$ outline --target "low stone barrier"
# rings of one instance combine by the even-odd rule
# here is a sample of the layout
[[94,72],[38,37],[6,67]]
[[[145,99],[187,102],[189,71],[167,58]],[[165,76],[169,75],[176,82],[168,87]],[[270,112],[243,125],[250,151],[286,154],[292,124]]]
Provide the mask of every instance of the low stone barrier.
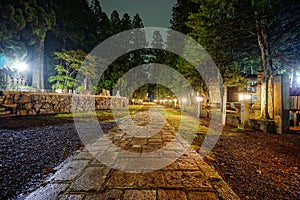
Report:
[[261,130],[265,132],[272,133],[276,133],[276,129],[275,122],[274,120],[270,120],[256,119],[249,119],[249,123],[250,127],[256,130]]
[[12,114],[15,114],[19,116],[32,115],[46,114],[67,113],[75,111],[88,111],[97,110],[108,109],[112,106],[117,107],[124,107],[128,105],[128,99],[123,97],[109,97],[97,95],[89,95],[71,94],[49,93],[43,93],[21,92],[6,92],[4,91],[2,95],[2,104],[0,101],[0,106],[5,107],[10,110]]

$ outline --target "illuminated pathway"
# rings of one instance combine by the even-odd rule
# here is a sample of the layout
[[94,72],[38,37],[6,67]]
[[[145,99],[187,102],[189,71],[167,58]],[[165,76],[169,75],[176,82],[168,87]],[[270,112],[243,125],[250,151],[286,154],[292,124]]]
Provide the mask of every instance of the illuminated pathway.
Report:
[[[172,127],[163,119],[155,107],[146,111],[141,111],[132,116],[133,120],[125,119],[117,126],[106,132],[104,137],[89,145],[81,152],[59,166],[56,173],[46,181],[45,185],[29,195],[26,199],[30,200],[37,199],[102,199],[163,200],[168,199],[172,200],[225,199],[239,199],[236,195],[213,169],[193,150],[174,132]],[[154,134],[150,131],[161,130]]]

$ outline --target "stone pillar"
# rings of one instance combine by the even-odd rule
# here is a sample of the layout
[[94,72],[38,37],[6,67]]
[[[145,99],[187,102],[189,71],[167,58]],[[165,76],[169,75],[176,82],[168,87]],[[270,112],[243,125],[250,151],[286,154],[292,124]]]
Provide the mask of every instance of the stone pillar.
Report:
[[289,124],[290,126],[289,117],[289,112],[290,108],[289,99],[290,94],[289,91],[290,84],[290,80],[287,74],[286,74],[282,76],[282,89],[281,87],[282,93],[282,102],[283,110],[282,117],[283,115],[282,128],[282,133],[288,133],[289,131]]
[[220,111],[220,107],[219,107],[221,104],[222,98],[219,86],[216,84],[213,85],[213,86],[209,88],[209,92],[210,102],[212,108],[218,108]]
[[238,127],[242,129],[250,127],[249,126],[249,101],[247,100],[243,100],[241,103],[241,125]]
[[289,132],[289,83],[289,79],[287,75],[280,75],[274,77],[274,117],[276,129],[276,132],[280,134]]
[[256,89],[256,91],[254,95],[255,97],[255,102],[252,107],[252,108],[254,111],[254,116],[256,117],[260,116],[261,110],[261,84],[257,84]]

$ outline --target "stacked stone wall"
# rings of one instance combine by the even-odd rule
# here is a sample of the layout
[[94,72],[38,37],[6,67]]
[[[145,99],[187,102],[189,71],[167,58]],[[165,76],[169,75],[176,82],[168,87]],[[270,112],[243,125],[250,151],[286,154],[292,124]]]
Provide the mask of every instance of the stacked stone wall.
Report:
[[67,113],[72,112],[99,110],[108,109],[112,106],[117,107],[124,107],[128,105],[128,99],[123,97],[109,97],[97,95],[88,95],[70,94],[48,93],[17,92],[3,92],[3,101],[1,106],[6,108],[11,109],[12,113],[19,116],[32,115],[46,114]]

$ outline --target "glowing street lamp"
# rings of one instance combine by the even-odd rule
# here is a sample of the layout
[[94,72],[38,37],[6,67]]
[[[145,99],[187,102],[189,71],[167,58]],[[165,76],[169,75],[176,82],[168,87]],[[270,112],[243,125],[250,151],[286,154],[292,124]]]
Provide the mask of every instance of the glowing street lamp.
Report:
[[28,65],[24,62],[20,62],[22,63],[18,63],[13,66],[13,68],[14,68],[19,71],[24,71],[28,69]]
[[239,101],[247,101],[251,99],[251,95],[246,93],[239,93],[238,97]]
[[136,104],[134,104],[135,100],[135,99],[132,99],[133,106],[134,105]]
[[203,97],[198,95],[197,97],[196,95],[196,100],[198,103],[198,108],[197,117],[200,118],[201,116],[201,111],[202,105]]

